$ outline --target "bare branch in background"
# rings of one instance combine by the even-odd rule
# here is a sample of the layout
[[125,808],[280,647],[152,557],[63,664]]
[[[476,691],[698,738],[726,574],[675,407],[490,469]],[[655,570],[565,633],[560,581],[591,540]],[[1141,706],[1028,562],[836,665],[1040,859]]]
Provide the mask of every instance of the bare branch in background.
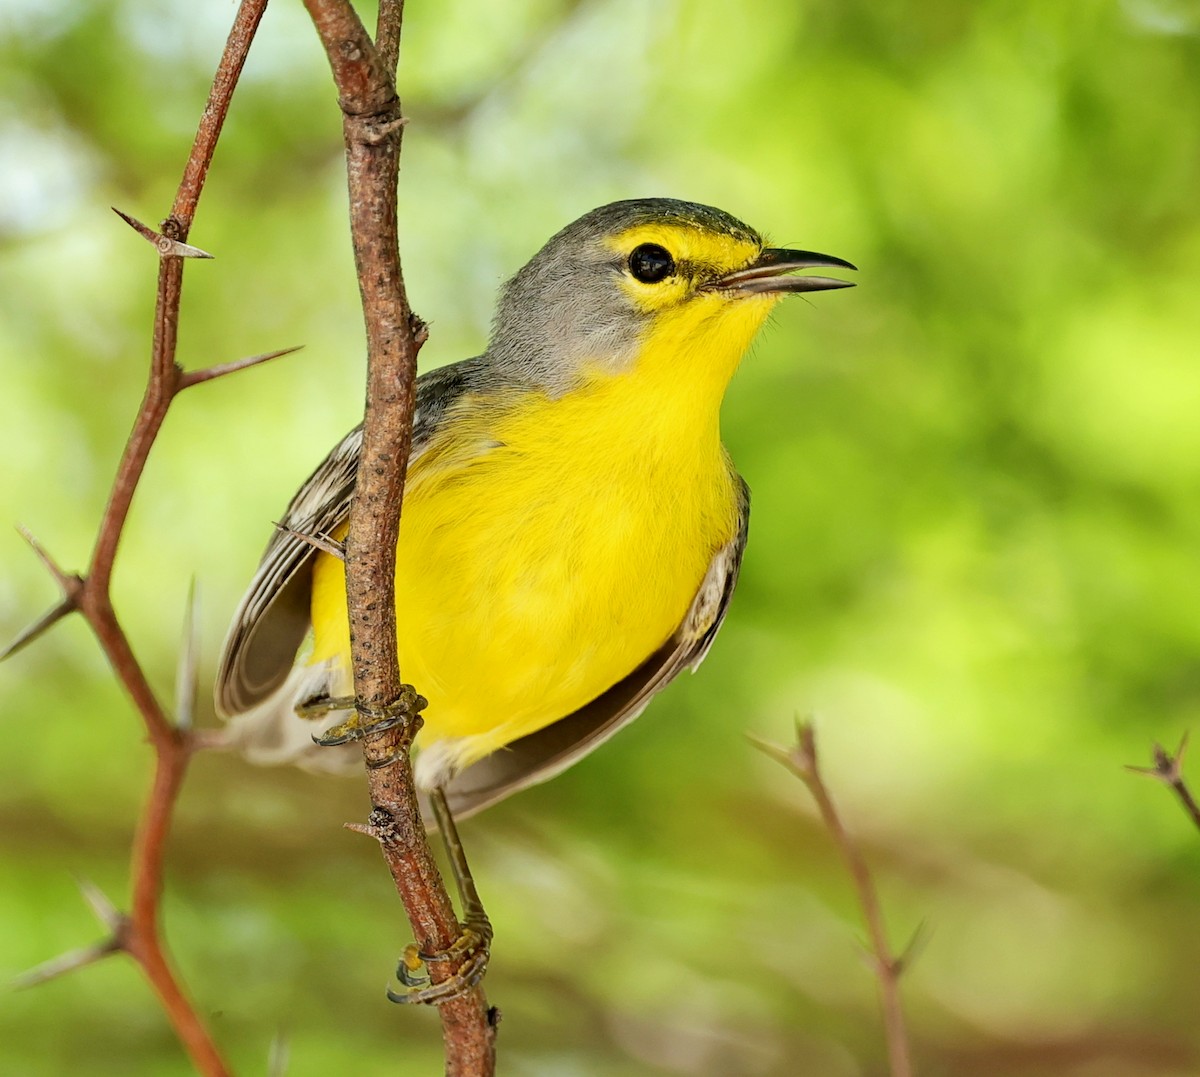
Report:
[[347,737],[361,738],[371,803],[371,833],[377,837],[422,953],[438,959],[427,962],[433,987],[459,985],[437,996],[446,1052],[446,1073],[455,1077],[492,1074],[495,1063],[495,1017],[473,977],[476,964],[486,961],[486,939],[473,948],[463,946],[464,934],[427,843],[413,781],[409,749],[420,724],[421,697],[399,679],[393,582],[399,519],[412,429],[417,353],[426,331],[408,305],[399,259],[396,208],[399,155],[404,122],[394,80],[403,10],[400,0],[381,3],[376,48],[347,0],[304,0],[328,56],[343,114],[352,237],[367,334],[368,366],[363,442],[345,547],[348,610],[357,712],[339,731]]
[[916,937],[901,955],[893,955],[887,937],[882,910],[871,874],[858,848],[846,830],[820,772],[814,728],[812,722],[798,722],[796,745],[788,749],[750,736],[752,743],[794,773],[805,785],[813,797],[823,822],[834,841],[852,878],[869,935],[871,963],[878,982],[891,1077],[910,1077],[913,1073],[908,1035],[903,1013],[899,988],[900,976],[910,962],[917,947]]
[[1128,766],[1126,769],[1155,779],[1172,789],[1193,824],[1200,830],[1200,807],[1187,785],[1182,770],[1189,742],[1189,736],[1186,732],[1181,738],[1179,746],[1174,754],[1170,753],[1159,744],[1154,744],[1152,752],[1153,765],[1149,767]]

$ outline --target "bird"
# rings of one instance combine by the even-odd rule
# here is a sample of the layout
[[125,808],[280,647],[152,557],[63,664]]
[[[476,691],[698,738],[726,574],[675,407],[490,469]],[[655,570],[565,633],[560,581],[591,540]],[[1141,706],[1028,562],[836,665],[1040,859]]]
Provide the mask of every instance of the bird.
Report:
[[[750,494],[721,440],[719,412],[731,378],[768,315],[785,296],[853,286],[844,280],[802,274],[812,268],[856,269],[849,261],[811,251],[770,247],[761,234],[722,210],[668,197],[617,201],[586,213],[553,236],[501,289],[487,345],[482,354],[419,376],[395,570],[400,672],[429,701],[415,745],[414,777],[419,790],[441,790],[455,816],[462,817],[563,771],[633,720],[674,677],[704,660],[728,610],[748,537]],[[313,736],[338,717],[302,718],[322,709],[320,702],[353,694],[343,565],[333,545],[345,534],[362,440],[361,425],[342,438],[290,501],[231,622],[214,686],[217,710],[228,721],[226,741],[253,760],[334,770],[361,765],[361,754],[314,746]]]

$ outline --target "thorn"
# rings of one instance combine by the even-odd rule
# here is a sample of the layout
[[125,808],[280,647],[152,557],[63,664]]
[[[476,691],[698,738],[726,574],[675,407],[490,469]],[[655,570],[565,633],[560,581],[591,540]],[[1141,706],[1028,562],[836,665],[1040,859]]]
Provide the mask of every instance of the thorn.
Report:
[[769,741],[751,732],[745,732],[744,735],[751,744],[766,755],[790,769],[794,769],[791,752],[775,742]]
[[186,258],[213,259],[213,255],[197,247],[172,239],[153,229],[115,207],[109,207],[138,233],[155,247],[161,256],[169,256]]
[[62,569],[32,534],[29,530],[22,525],[17,525],[16,530],[31,548],[43,565],[59,585],[65,596],[69,597],[74,602],[85,581],[77,574],[68,573]]
[[85,878],[77,876],[76,882],[85,901],[102,925],[112,932],[113,944],[118,945],[126,924],[126,918],[112,903],[98,886]]
[[787,748],[749,733],[745,734],[750,743],[789,770],[808,785],[815,780],[818,771],[815,729],[811,720],[796,720],[797,744],[791,748]]
[[1174,754],[1169,753],[1157,742],[1153,745],[1152,752],[1153,765],[1149,767],[1126,765],[1125,770],[1158,780],[1169,785],[1175,785],[1183,781],[1182,769],[1189,743],[1189,733],[1185,731]]
[[1146,767],[1129,764],[1125,764],[1124,769],[1131,773],[1159,780],[1164,779],[1157,766]]
[[119,951],[121,948],[115,939],[111,939],[71,951],[36,966],[14,977],[11,983],[12,989],[26,989],[45,983],[69,973],[85,967]]
[[369,145],[380,145],[393,134],[406,126],[409,122],[409,118],[402,116],[391,120],[377,123],[365,123],[363,129],[363,141]]
[[0,652],[0,663],[18,652],[38,638],[61,619],[77,608],[73,598],[68,597],[64,599],[35,622],[22,631],[11,643]]
[[1189,744],[1190,731],[1185,731],[1182,736],[1178,747],[1175,753],[1174,760],[1177,768],[1181,773]]
[[342,561],[345,561],[345,548],[343,543],[338,542],[327,535],[323,534],[314,535],[296,530],[280,522],[274,522],[276,529],[302,541],[318,550],[326,553]]
[[372,838],[378,841],[381,840],[378,828],[373,825],[355,822],[347,822],[342,825],[346,829]]
[[176,672],[175,721],[178,729],[188,731],[192,730],[195,705],[198,693],[199,637],[198,605],[196,599],[196,581],[194,575],[190,581],[185,608],[183,638]]
[[927,940],[924,921],[922,921],[905,947],[899,954],[893,956],[890,950],[879,953],[869,938],[855,938],[860,960],[877,975],[882,975],[898,981],[918,955]]
[[180,376],[179,391],[201,383],[210,381],[269,361],[302,350],[300,345],[247,357],[195,371],[185,372]]
[[906,972],[923,952],[932,933],[926,920],[921,920],[914,931],[908,942],[900,952],[892,961],[894,975],[899,976]]
[[801,719],[797,716],[795,723],[798,751],[806,770],[811,774],[815,774],[818,768],[818,758],[815,729],[815,724],[812,719]]
[[267,1077],[284,1077],[287,1071],[290,1059],[290,1045],[287,1033],[280,1028],[272,1039],[269,1049],[267,1068]]

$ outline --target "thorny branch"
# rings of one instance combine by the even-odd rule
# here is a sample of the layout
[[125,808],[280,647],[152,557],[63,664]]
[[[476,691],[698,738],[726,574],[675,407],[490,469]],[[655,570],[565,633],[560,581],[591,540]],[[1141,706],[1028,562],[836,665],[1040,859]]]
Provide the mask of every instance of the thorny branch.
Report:
[[[395,555],[406,468],[411,442],[417,354],[426,330],[408,306],[398,253],[396,194],[403,119],[394,81],[403,11],[403,0],[382,0],[375,45],[347,0],[304,0],[329,59],[343,115],[352,237],[367,334],[368,364],[363,443],[345,548],[348,607],[358,729],[369,731],[362,742],[372,809],[371,822],[422,952],[454,955],[428,965],[434,986],[455,976],[476,955],[454,949],[463,933],[426,840],[413,781],[409,749],[420,724],[415,692],[401,684],[397,653],[394,592]],[[446,1055],[446,1074],[456,1077],[492,1074],[495,1063],[495,1014],[478,984],[439,1001]],[[377,719],[389,715],[388,728]]]
[[846,830],[819,769],[815,732],[812,722],[798,722],[796,746],[786,748],[751,737],[752,743],[793,772],[805,785],[813,797],[823,822],[834,841],[852,878],[870,938],[870,954],[879,989],[891,1077],[911,1077],[913,1072],[910,1049],[899,989],[900,976],[910,961],[915,942],[899,955],[893,955],[887,937],[882,910],[871,874],[858,848]]
[[152,786],[139,819],[132,852],[130,913],[121,913],[91,885],[84,885],[84,894],[110,935],[99,943],[47,963],[19,980],[26,986],[75,969],[111,953],[126,952],[140,966],[197,1070],[208,1077],[229,1074],[228,1067],[172,968],[158,922],[164,859],[175,802],[197,742],[189,725],[195,678],[195,638],[190,601],[187,634],[180,665],[179,703],[174,723],[152,689],[120,624],[110,598],[110,584],[114,562],[132,501],[154,442],[174,398],[186,388],[285,354],[276,352],[185,374],[175,361],[184,258],[211,256],[185,242],[237,80],[266,5],[266,0],[243,0],[235,17],[170,215],[157,231],[119,211],[122,218],[157,248],[160,258],[151,361],[146,390],[114,479],[86,575],[66,574],[28,534],[26,539],[63,590],[63,600],[9,646],[5,656],[34,640],[69,612],[81,612],[143,719],[156,759]]

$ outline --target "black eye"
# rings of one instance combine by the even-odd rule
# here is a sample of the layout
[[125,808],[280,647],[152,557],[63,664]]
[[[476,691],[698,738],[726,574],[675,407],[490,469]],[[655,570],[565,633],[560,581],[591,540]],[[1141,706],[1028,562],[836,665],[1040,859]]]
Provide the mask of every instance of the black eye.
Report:
[[675,270],[675,262],[669,252],[658,244],[646,243],[634,248],[629,257],[629,266],[631,274],[638,280],[645,283],[653,283],[660,282]]

